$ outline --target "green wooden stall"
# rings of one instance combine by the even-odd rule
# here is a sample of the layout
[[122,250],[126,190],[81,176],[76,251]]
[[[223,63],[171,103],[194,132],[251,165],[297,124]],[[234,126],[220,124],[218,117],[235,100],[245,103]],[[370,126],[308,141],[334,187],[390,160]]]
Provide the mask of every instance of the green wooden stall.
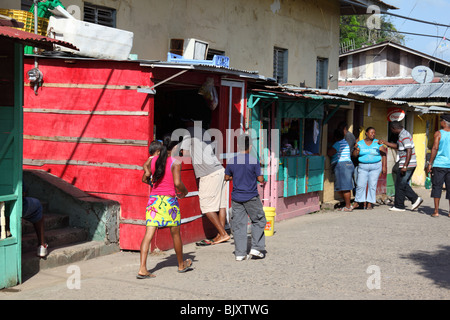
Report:
[[[280,148],[278,156],[279,164],[276,181],[284,181],[283,188],[283,196],[288,197],[323,190],[324,178],[324,156],[320,155],[323,117],[325,100],[319,99],[291,96],[281,93],[260,91],[248,93],[248,105],[251,112],[251,127],[255,129],[274,129],[280,131],[278,144],[272,144],[272,147],[276,145]],[[297,138],[290,144],[292,148],[283,152],[283,143],[286,127],[284,122],[291,121],[297,123],[292,131]],[[257,136],[254,140],[253,150],[257,150],[258,155],[267,151],[261,147],[262,136]],[[314,136],[314,125],[316,129],[316,136]],[[268,157],[264,154],[263,159]]]
[[[70,43],[23,31],[15,28],[22,28],[24,24],[13,20],[0,18],[0,211],[1,215],[0,242],[0,289],[17,285],[22,282],[21,269],[21,251],[22,237],[21,233],[22,201],[23,124],[24,63],[23,65],[24,44],[52,51],[54,43],[77,50],[79,49]],[[35,57],[35,67],[38,68],[38,58]],[[38,87],[36,82],[35,93]]]
[[[323,132],[323,126],[329,121],[340,107],[349,103],[348,99],[335,98],[318,94],[300,94],[259,90],[254,90],[248,93],[248,107],[251,111],[250,118],[252,129],[272,129],[279,130],[279,152],[277,158],[279,160],[276,181],[283,181],[283,197],[288,197],[324,190],[325,156],[321,154],[321,144]],[[258,156],[263,153],[262,159],[267,159],[267,149],[261,148],[263,137],[257,133],[254,142],[253,149],[257,151]],[[333,105],[336,107],[327,113],[325,111],[327,105]],[[289,122],[297,124],[287,130]],[[287,144],[291,148],[285,148],[284,143],[287,136]],[[289,137],[291,130],[296,139]],[[262,166],[266,164],[261,160]]]
[[0,124],[0,207],[2,214],[1,222],[0,253],[0,288],[10,287],[21,283],[21,225],[22,203],[22,147],[23,115],[22,111],[23,99],[23,45],[10,39],[0,37]]

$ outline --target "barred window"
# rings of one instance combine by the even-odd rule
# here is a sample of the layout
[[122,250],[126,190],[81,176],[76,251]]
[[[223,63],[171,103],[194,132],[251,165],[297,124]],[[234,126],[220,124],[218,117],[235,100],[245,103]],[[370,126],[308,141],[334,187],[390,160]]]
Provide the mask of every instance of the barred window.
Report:
[[93,23],[109,27],[116,27],[116,10],[111,8],[96,5],[88,3],[85,3],[84,8],[84,16],[83,20],[87,22]]
[[275,47],[274,49],[273,64],[273,76],[276,80],[279,83],[284,84],[282,83],[287,83],[288,75],[288,50],[286,49],[279,48]]
[[326,58],[322,58],[318,57],[317,59],[316,70],[316,88],[323,89],[327,89],[328,87],[328,59]]

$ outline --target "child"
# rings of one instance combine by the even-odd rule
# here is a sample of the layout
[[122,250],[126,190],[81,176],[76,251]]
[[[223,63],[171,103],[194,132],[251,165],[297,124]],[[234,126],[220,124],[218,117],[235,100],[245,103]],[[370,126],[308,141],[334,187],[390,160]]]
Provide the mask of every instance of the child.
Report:
[[180,233],[181,223],[181,218],[178,200],[185,197],[188,192],[184,184],[181,179],[181,163],[171,156],[173,149],[178,142],[172,142],[168,134],[161,145],[160,154],[153,159],[149,160],[149,164],[151,174],[152,188],[146,208],[146,232],[142,240],[140,250],[140,267],[137,275],[137,279],[147,279],[156,277],[147,270],[147,258],[151,241],[158,227],[169,227],[178,263],[178,272],[183,273],[192,270],[192,259],[183,260],[183,246]]
[[153,141],[152,141],[149,147],[149,152],[150,156],[144,164],[143,166],[144,172],[142,179],[142,183],[143,182],[147,184],[151,184],[150,176],[151,177],[150,165],[152,158],[159,155],[162,145],[160,141],[159,140],[155,140]]
[[[245,260],[250,257],[259,258],[264,258],[266,255],[260,251],[265,250],[265,240],[264,229],[266,225],[266,218],[257,188],[257,181],[264,184],[264,178],[261,174],[259,161],[250,155],[251,141],[249,135],[245,134],[238,137],[238,144],[239,154],[228,162],[225,173],[225,181],[233,181],[232,200],[232,227],[235,244],[235,255],[236,261],[240,261]],[[252,236],[250,256],[247,256],[247,216],[250,217],[252,224],[251,232]]]

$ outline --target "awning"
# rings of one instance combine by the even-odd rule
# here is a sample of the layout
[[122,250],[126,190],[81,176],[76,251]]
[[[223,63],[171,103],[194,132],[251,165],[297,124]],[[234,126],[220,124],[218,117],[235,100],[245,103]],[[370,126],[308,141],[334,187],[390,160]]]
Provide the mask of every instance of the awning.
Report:
[[55,44],[76,50],[80,50],[70,43],[59,40],[54,39],[44,36],[31,33],[13,28],[5,26],[0,26],[0,38],[8,38],[13,39],[24,44],[49,50],[53,50],[53,45]]
[[412,105],[410,106],[415,109],[413,110],[422,114],[437,114],[450,113],[450,107],[432,106],[422,106]]

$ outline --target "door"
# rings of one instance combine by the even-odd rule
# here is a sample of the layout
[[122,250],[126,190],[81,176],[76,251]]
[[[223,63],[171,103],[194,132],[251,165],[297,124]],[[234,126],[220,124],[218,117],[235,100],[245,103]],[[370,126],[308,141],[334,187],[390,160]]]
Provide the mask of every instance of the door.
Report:
[[22,122],[23,86],[23,46],[8,40],[2,39],[0,43],[0,78],[0,120],[0,206],[1,220],[0,247],[0,289],[17,285],[21,282],[21,225],[22,203],[22,138],[23,126]]
[[[223,140],[225,152],[221,156],[225,166],[226,164],[226,160],[236,155],[237,151],[237,136],[245,131],[245,83],[240,81],[222,80],[221,83],[221,103],[223,110],[222,114],[223,118],[221,122],[221,131],[224,135]],[[228,205],[227,212],[227,218],[229,218],[229,208],[231,208],[231,201],[232,181],[227,184],[227,201]]]

